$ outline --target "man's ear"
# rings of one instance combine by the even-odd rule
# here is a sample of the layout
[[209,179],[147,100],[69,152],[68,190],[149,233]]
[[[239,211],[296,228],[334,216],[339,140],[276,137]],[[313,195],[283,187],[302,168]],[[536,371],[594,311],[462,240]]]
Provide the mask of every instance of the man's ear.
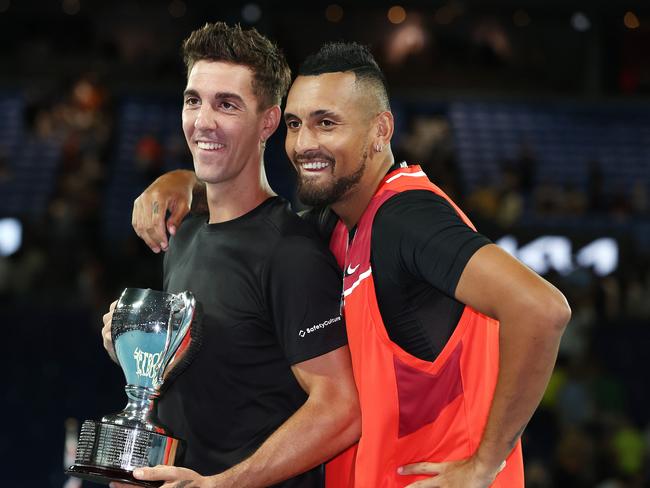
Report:
[[393,114],[389,111],[383,111],[377,115],[376,122],[375,144],[383,148],[384,147],[390,144],[394,131],[394,121]]
[[281,108],[277,105],[275,105],[265,110],[262,119],[262,128],[260,137],[262,141],[265,141],[275,132],[279,125],[281,118]]

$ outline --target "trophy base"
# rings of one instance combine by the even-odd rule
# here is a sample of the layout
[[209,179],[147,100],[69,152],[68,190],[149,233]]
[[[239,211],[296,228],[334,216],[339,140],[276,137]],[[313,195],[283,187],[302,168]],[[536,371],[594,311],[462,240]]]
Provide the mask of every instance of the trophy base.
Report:
[[130,426],[125,426],[109,422],[100,422],[88,420],[83,423],[78,441],[75,464],[66,470],[69,475],[106,484],[112,481],[119,481],[146,487],[158,487],[164,483],[157,481],[148,481],[136,480],[131,472],[138,467],[149,467],[159,465],[173,465],[176,459],[180,441],[168,435]]
[[65,472],[69,475],[78,478],[98,483],[107,485],[113,481],[126,483],[149,488],[156,488],[162,486],[163,481],[148,481],[138,480],[134,478],[132,472],[120,469],[96,467],[92,466],[74,465],[68,468]]

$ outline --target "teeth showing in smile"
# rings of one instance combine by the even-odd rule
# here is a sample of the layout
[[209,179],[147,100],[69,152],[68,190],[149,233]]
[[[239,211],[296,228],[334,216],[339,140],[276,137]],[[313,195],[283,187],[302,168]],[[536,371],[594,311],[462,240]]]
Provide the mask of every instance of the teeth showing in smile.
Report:
[[200,149],[209,150],[214,150],[223,148],[224,146],[223,144],[207,142],[198,141],[197,144]]
[[302,163],[301,166],[303,169],[312,170],[318,170],[323,169],[329,166],[329,163],[323,162],[305,162],[307,163]]

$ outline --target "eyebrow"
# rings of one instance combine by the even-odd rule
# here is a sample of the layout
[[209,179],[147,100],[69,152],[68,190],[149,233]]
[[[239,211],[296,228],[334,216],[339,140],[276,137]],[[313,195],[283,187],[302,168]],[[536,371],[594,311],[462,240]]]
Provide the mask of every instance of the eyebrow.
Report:
[[[234,100],[241,104],[241,105],[246,106],[246,104],[241,96],[236,93],[230,92],[218,92],[214,94],[214,99],[229,99]],[[199,93],[195,90],[190,88],[189,89],[185,89],[183,93],[183,97],[190,95],[200,97]]]
[[[313,118],[318,117],[327,116],[335,118],[339,116],[334,112],[330,110],[324,109],[320,109],[314,111],[309,114],[309,118]],[[300,118],[295,115],[291,113],[285,113],[284,117],[286,121],[287,120],[291,118]]]

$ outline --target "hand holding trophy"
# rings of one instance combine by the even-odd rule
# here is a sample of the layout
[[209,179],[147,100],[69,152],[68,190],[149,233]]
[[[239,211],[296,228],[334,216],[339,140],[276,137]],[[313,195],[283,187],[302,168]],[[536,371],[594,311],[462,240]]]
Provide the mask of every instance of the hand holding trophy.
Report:
[[127,384],[125,388],[128,399],[127,406],[121,412],[103,417],[100,421],[88,420],[83,423],[78,443],[75,463],[66,472],[72,476],[103,483],[120,481],[142,486],[159,486],[163,483],[136,480],[131,472],[138,467],[161,465],[173,465],[183,441],[172,436],[156,419],[155,402],[163,390],[163,385],[182,372],[196,352],[199,342],[196,300],[190,292],[174,294],[146,289],[126,288],[122,294],[114,310],[111,326],[111,333],[118,361],[124,372]]

